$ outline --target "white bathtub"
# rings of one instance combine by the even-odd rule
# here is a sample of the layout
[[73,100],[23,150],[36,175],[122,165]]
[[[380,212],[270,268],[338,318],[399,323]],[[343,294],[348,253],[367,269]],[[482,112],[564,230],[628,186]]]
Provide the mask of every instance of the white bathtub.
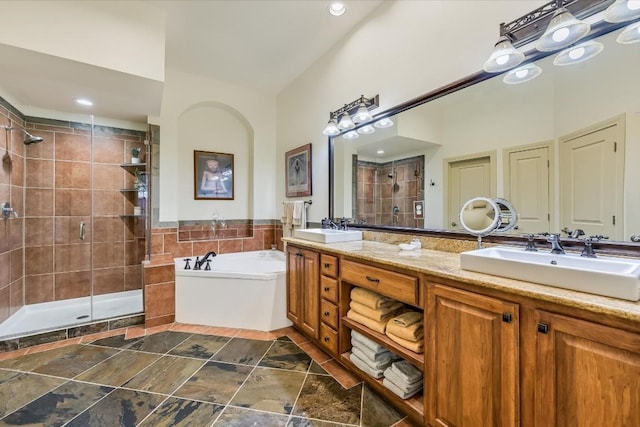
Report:
[[[199,270],[184,270],[184,258],[175,258],[176,274],[176,321],[181,323],[269,331],[289,326],[291,322],[286,318],[286,263],[284,253],[277,251],[254,251],[219,255],[211,259],[211,271]],[[191,268],[196,257],[191,257]]]

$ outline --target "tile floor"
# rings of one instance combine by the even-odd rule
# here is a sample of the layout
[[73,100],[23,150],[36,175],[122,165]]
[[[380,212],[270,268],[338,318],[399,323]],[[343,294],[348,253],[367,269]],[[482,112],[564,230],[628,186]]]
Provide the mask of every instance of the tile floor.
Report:
[[119,331],[3,354],[0,361],[0,426],[30,425],[57,426],[257,426],[326,427],[349,426],[409,426],[408,421],[373,391],[356,379],[292,328],[270,333],[174,324],[148,331],[140,327],[128,328],[126,335]]

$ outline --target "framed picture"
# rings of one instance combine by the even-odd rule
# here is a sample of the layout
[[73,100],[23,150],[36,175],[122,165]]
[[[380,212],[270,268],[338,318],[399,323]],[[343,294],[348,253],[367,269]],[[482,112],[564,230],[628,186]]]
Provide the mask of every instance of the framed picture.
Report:
[[234,200],[234,155],[232,154],[201,151],[194,150],[194,199],[199,200],[208,200],[212,199],[219,200]]
[[288,151],[285,156],[286,170],[286,197],[312,196],[311,175],[311,143],[292,150]]

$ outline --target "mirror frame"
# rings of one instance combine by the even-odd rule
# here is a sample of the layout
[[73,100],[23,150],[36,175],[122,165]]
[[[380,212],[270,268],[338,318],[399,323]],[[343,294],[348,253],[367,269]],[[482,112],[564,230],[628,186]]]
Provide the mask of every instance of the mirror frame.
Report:
[[[394,116],[400,113],[497,76],[503,73],[488,73],[480,71],[414,98],[374,115],[372,121],[358,125],[356,129],[365,125],[383,118]],[[463,231],[455,231],[443,229],[430,229],[377,225],[357,224],[349,224],[349,227],[365,230],[388,232],[436,237],[463,240],[474,240],[477,238]],[[335,206],[335,181],[334,174],[335,138],[339,138],[342,134],[328,138],[328,177],[329,193],[328,214],[329,218],[334,218]],[[638,250],[640,243],[618,241],[614,242],[599,241],[598,245],[601,252],[618,255],[638,256]],[[640,20],[634,20],[622,23],[609,23],[605,21],[601,21],[592,25],[592,30],[581,42],[596,38],[629,25]],[[526,246],[526,240],[518,235],[500,235],[492,234],[483,240],[488,243],[499,243],[513,245]],[[525,52],[525,59],[521,65],[539,60],[558,52],[541,52],[534,49]],[[580,239],[563,238],[563,244],[567,249],[581,250],[583,245]],[[547,241],[541,237],[536,240],[542,243]]]

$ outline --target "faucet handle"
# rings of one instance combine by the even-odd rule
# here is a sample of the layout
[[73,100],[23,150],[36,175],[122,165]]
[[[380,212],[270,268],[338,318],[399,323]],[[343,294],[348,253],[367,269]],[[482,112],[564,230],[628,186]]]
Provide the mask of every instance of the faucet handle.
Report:
[[525,251],[538,251],[538,250],[535,244],[535,238],[539,236],[539,235],[531,233],[529,234],[524,234],[523,237],[528,240],[527,241],[527,245],[525,249]]
[[597,241],[595,242],[602,240],[609,239],[609,237],[608,236],[600,235],[593,235],[588,238],[592,241]]

